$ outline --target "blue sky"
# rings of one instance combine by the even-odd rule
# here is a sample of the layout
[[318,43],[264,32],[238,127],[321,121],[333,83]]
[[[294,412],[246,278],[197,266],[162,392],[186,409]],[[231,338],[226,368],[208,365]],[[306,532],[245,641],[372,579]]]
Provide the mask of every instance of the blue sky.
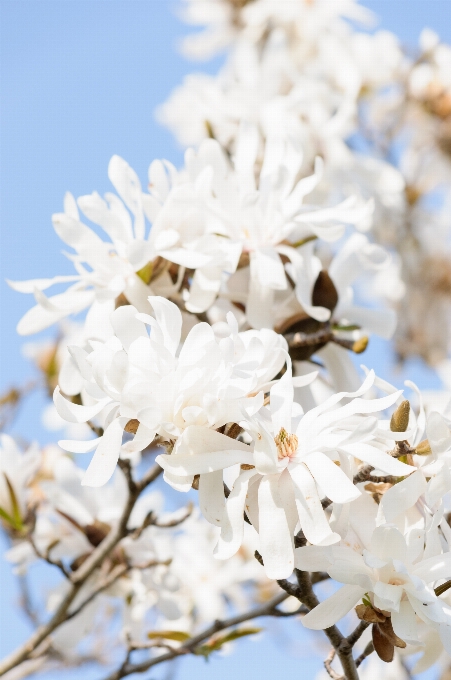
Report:
[[[0,205],[0,291],[1,331],[0,390],[28,379],[32,368],[21,356],[22,339],[15,334],[15,324],[32,304],[31,297],[12,292],[3,281],[4,277],[21,279],[72,273],[70,264],[61,253],[62,245],[52,229],[50,215],[61,210],[66,189],[78,196],[96,190],[101,194],[110,189],[107,174],[108,161],[114,153],[125,157],[144,182],[151,159],[164,157],[179,165],[183,154],[168,132],[155,122],[153,112],[185,74],[199,69],[213,73],[219,68],[220,58],[206,65],[186,62],[176,51],[176,42],[188,29],[175,18],[175,4],[167,0],[1,0],[0,5],[1,130]],[[287,635],[294,639],[301,631],[298,627],[282,630],[270,646],[243,641],[235,655],[206,665],[199,659],[185,660],[181,677],[212,678],[244,677],[244,670],[264,679],[283,673],[298,672],[302,663],[302,678],[311,679],[321,663],[293,656],[286,658]],[[395,31],[404,43],[415,43],[424,25],[437,30],[445,41],[451,42],[448,0],[374,0],[364,3],[382,17],[379,26]],[[0,650],[3,654],[27,635],[27,626],[19,619],[13,607],[17,593],[9,568],[0,561],[0,579],[2,593]],[[50,435],[40,426],[41,396],[31,397],[12,430],[45,443]],[[390,370],[390,360],[386,343],[373,342],[365,361],[387,376]],[[435,386],[434,376],[415,362],[409,369],[409,376],[425,387]],[[303,636],[301,647],[306,654],[312,641]],[[87,677],[101,678],[101,674],[95,673]],[[77,673],[63,676],[77,678]]]

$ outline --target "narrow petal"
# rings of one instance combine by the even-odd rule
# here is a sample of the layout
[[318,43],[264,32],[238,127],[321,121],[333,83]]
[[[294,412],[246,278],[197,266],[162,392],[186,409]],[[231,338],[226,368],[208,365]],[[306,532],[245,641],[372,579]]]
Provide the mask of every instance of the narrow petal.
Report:
[[412,475],[415,470],[415,468],[404,463],[375,447],[368,444],[359,443],[349,444],[344,445],[340,444],[340,449],[369,464],[375,468],[391,475],[400,476]]
[[106,430],[83,478],[82,483],[83,486],[97,487],[103,486],[111,477],[115,471],[121,448],[123,432],[127,419],[123,418],[116,418],[109,426]]
[[200,475],[199,482],[199,505],[203,515],[212,525],[220,526],[223,520],[225,509],[225,502],[223,480],[223,473],[221,469],[217,471]]
[[115,334],[119,339],[124,349],[127,351],[132,343],[138,338],[141,337],[147,338],[147,332],[144,323],[136,318],[138,312],[136,308],[131,305],[119,306],[111,316],[111,321]]
[[321,603],[302,618],[302,622],[305,627],[316,630],[323,630],[330,627],[336,623],[348,613],[359,601],[365,593],[364,588],[354,585],[345,585],[339,590],[326,600]]
[[166,471],[175,475],[180,475],[184,476],[214,472],[218,470],[222,470],[236,464],[253,464],[253,457],[252,453],[246,453],[238,450],[224,450],[222,451],[217,451],[206,454],[179,454],[173,455],[161,454],[156,458],[156,462]]
[[316,452],[304,458],[304,462],[309,469],[312,475],[321,488],[325,495],[333,501],[339,503],[347,503],[359,497],[361,493],[357,488],[341,469],[329,458],[323,452]]
[[182,324],[182,316],[180,311],[176,305],[163,297],[157,296],[150,296],[149,301],[153,308],[157,322],[160,327],[164,337],[165,345],[172,355],[176,353],[180,340]]
[[421,471],[416,471],[407,478],[387,491],[382,498],[380,506],[382,509],[386,522],[392,523],[399,515],[404,513],[415,504],[420,496],[426,492],[427,486],[424,476]]
[[293,537],[290,532],[284,507],[280,496],[278,484],[279,475],[267,475],[262,480],[259,487],[258,499],[259,509],[259,533],[261,550],[267,576],[271,579],[289,578],[294,567],[294,550]]
[[233,556],[237,552],[241,545],[243,539],[244,509],[247,491],[249,486],[249,480],[256,474],[255,470],[249,470],[243,472],[239,475],[227,500],[226,506],[226,510],[219,540],[214,552],[216,559],[227,559]]
[[297,509],[301,526],[308,541],[316,545],[328,545],[340,541],[340,536],[332,531],[327,520],[319,498],[315,482],[313,478],[305,465],[301,464],[291,464],[288,469],[293,481]]
[[101,400],[95,404],[90,406],[86,406],[78,405],[68,401],[61,395],[60,388],[56,386],[53,396],[53,400],[58,413],[65,421],[76,423],[83,423],[97,415],[105,406],[111,402],[111,398],[107,397]]
[[62,440],[58,441],[58,445],[64,450],[73,453],[87,453],[95,449],[100,442],[101,438],[97,438],[85,441],[67,440]]

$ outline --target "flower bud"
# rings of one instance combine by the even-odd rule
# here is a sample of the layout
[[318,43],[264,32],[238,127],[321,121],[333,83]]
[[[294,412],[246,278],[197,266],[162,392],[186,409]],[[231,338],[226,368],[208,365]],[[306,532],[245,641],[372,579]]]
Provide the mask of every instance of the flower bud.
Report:
[[394,432],[405,432],[408,428],[410,409],[410,404],[408,400],[404,400],[397,408],[393,414],[390,421],[390,430]]

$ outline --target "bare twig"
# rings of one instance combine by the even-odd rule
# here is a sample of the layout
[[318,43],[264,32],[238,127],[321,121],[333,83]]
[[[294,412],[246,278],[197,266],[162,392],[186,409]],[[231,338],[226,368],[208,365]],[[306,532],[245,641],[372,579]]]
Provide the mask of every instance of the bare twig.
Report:
[[60,560],[56,560],[52,559],[50,555],[51,551],[59,542],[58,540],[54,542],[49,545],[44,553],[41,552],[36,545],[32,536],[33,535],[29,535],[28,539],[37,557],[45,561],[50,565],[57,567],[66,578],[70,579],[71,575],[64,565]]
[[348,643],[353,647],[371,623],[361,620],[357,627],[355,629],[347,638]]
[[332,649],[327,657],[324,662],[324,666],[329,676],[334,680],[344,680],[344,676],[337,673],[331,666],[336,654],[334,647]]
[[134,673],[143,673],[152,667],[173,659],[185,654],[193,653],[196,648],[215,634],[221,631],[259,617],[266,616],[278,616],[277,606],[288,597],[286,593],[281,593],[264,605],[255,608],[243,614],[221,621],[216,621],[210,626],[202,632],[196,636],[192,637],[179,647],[157,657],[135,664],[130,663],[130,657],[133,649],[128,650],[126,659],[119,669],[108,676],[103,680],[118,680]]
[[109,532],[105,539],[100,543],[78,569],[70,575],[71,587],[48,622],[40,626],[30,637],[26,642],[13,652],[0,663],[0,676],[29,658],[32,653],[56,628],[67,620],[70,615],[69,610],[72,603],[89,577],[103,562],[120,541],[127,535],[127,525],[132,511],[141,492],[161,474],[162,470],[159,465],[154,465],[139,482],[135,482],[130,474],[127,478],[129,490],[129,495],[120,520],[115,530]]
[[361,664],[374,650],[373,642],[371,640],[367,645],[364,650],[356,660],[355,663],[356,667],[358,668]]

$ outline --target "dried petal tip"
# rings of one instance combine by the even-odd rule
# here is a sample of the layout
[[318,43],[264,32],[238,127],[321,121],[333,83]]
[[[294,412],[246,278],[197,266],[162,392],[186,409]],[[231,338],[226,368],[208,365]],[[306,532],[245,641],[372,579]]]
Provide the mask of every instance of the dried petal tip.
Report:
[[397,408],[393,414],[391,418],[390,425],[390,430],[394,432],[405,432],[408,427],[410,411],[410,404],[408,400],[404,400]]
[[416,454],[426,456],[431,454],[432,452],[430,445],[428,440],[426,439],[421,442],[416,446],[415,451]]
[[284,428],[281,428],[279,434],[274,438],[278,451],[278,455],[279,459],[294,456],[297,450],[298,446],[298,439],[296,435],[292,434],[288,434]]
[[360,620],[366,621],[370,623],[376,623],[385,622],[386,616],[372,607],[364,604],[361,604],[356,606],[355,610],[357,615]]
[[135,419],[130,419],[126,424],[124,430],[128,433],[132,434],[136,434],[137,431],[139,426],[139,420]]
[[354,342],[352,346],[352,351],[357,354],[363,353],[366,349],[368,345],[370,339],[366,336],[364,336]]

